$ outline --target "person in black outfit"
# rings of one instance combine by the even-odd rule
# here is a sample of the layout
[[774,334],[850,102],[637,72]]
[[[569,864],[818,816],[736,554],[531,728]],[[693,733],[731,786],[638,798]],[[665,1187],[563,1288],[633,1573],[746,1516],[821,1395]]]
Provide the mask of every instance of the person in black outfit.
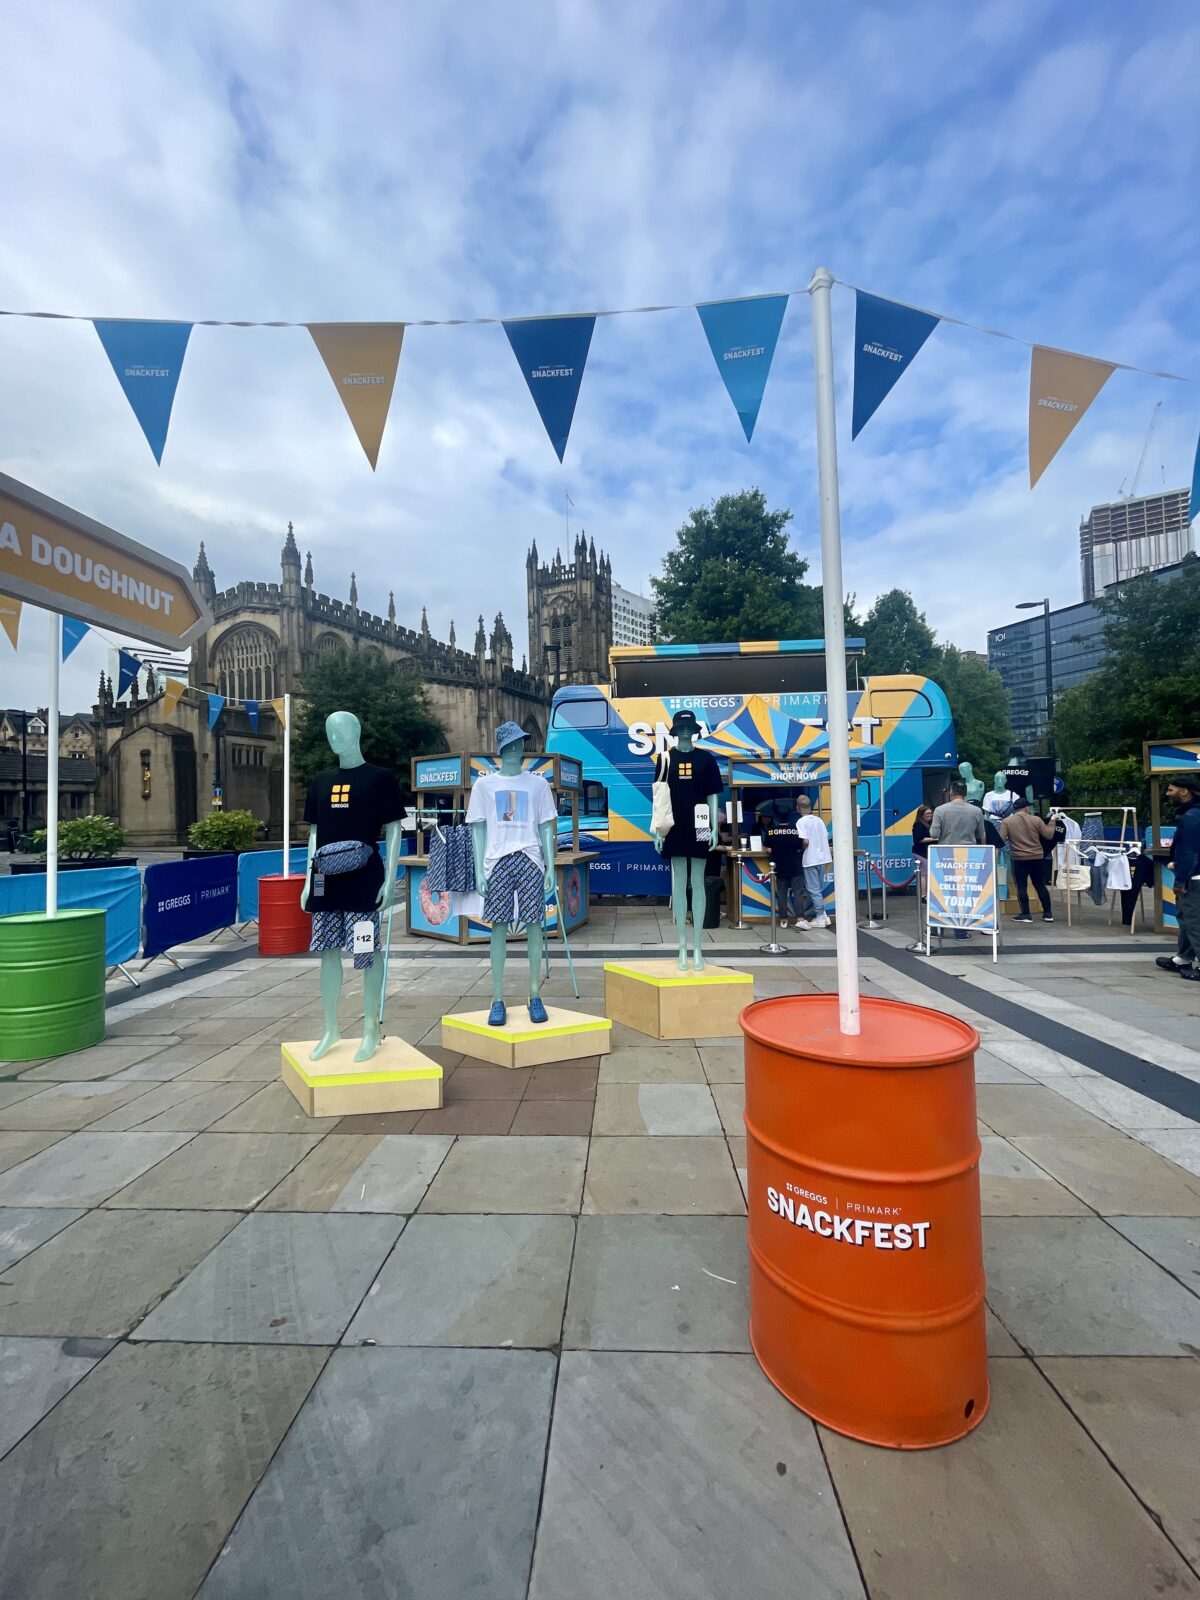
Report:
[[670,794],[673,823],[666,835],[655,834],[655,850],[671,861],[672,881],[671,908],[679,939],[679,971],[687,971],[686,923],[689,881],[693,928],[693,956],[695,971],[703,970],[701,946],[706,898],[704,879],[706,859],[715,840],[717,804],[724,785],[717,761],[710,752],[697,749],[694,741],[699,735],[699,724],[694,712],[686,709],[675,712],[671,732],[678,742],[668,755],[667,782]]
[[789,893],[791,898],[794,918],[799,926],[803,916],[805,904],[804,884],[802,867],[803,843],[797,832],[795,807],[791,800],[780,797],[769,801],[759,814],[761,831],[775,867],[776,904],[779,928],[787,928]]
[[920,898],[927,898],[928,888],[928,853],[933,816],[933,807],[924,804],[917,811],[912,830],[912,852],[917,865],[918,890]]

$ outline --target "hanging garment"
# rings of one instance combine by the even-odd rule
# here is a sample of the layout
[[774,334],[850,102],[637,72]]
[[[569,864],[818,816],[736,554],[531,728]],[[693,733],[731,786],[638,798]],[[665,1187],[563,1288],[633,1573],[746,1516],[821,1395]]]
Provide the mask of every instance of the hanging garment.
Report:
[[1099,841],[1103,839],[1103,826],[1101,813],[1096,811],[1085,812],[1081,832],[1083,841]]
[[1082,831],[1079,824],[1072,818],[1064,814],[1060,814],[1054,818],[1063,824],[1065,831],[1065,841],[1058,846],[1055,852],[1057,869],[1061,871],[1068,862],[1069,856],[1069,847],[1080,840]]
[[470,893],[476,890],[470,828],[464,825],[455,825],[446,828],[435,829],[430,838],[428,863],[425,881],[432,892]]
[[1129,890],[1132,886],[1129,859],[1127,855],[1121,854],[1110,858],[1107,882],[1108,889],[1122,891]]
[[1092,860],[1090,872],[1091,878],[1089,892],[1091,898],[1096,905],[1102,906],[1106,903],[1108,878],[1110,863],[1109,858],[1101,856]]

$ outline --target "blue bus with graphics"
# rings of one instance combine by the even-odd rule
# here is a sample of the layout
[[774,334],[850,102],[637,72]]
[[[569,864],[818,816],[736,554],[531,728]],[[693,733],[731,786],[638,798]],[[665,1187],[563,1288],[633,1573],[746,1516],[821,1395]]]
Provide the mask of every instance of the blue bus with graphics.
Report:
[[[582,761],[581,831],[600,857],[590,869],[593,895],[669,894],[669,870],[655,852],[649,826],[655,754],[668,747],[670,722],[676,709],[692,708],[703,728],[700,745],[713,751],[727,774],[731,763],[757,763],[763,772],[763,787],[739,789],[744,814],[773,793],[808,794],[819,814],[829,819],[829,792],[811,758],[824,749],[826,712],[824,644],[820,639],[725,644],[630,647],[610,651],[610,684],[563,686],[553,696],[546,748]],[[864,640],[847,639],[851,747],[879,747],[883,759],[855,782],[859,849],[869,851],[874,872],[898,887],[912,878],[911,829],[918,807],[941,800],[958,758],[953,724],[946,696],[931,679],[911,674],[881,675],[855,682]],[[880,837],[880,786],[885,838]],[[754,833],[748,819],[741,832]]]

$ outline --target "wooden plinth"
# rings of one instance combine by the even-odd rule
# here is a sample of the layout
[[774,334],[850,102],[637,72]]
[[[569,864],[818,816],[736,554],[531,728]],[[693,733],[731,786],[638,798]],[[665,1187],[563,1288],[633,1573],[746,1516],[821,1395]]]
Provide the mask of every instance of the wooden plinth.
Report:
[[442,1107],[443,1068],[411,1045],[399,1039],[385,1038],[369,1062],[353,1060],[360,1041],[342,1040],[317,1063],[307,1059],[317,1040],[282,1044],[281,1078],[308,1116],[321,1117],[432,1109]]
[[611,1022],[608,1018],[547,1006],[548,1020],[545,1024],[531,1024],[525,1004],[510,1006],[506,1023],[499,1027],[487,1026],[488,1010],[446,1015],[442,1018],[442,1047],[506,1068],[521,1068],[569,1061],[609,1053],[611,1046]]
[[740,1035],[738,1016],[753,997],[753,975],[718,965],[709,965],[701,972],[680,973],[675,960],[604,963],[606,1012],[613,1019],[657,1039],[682,1039]]

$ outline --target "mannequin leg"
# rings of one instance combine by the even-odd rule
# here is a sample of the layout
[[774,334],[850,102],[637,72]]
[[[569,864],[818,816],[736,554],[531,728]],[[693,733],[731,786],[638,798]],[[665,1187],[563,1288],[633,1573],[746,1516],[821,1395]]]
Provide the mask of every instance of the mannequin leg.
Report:
[[672,917],[676,927],[678,940],[678,965],[681,972],[687,971],[687,951],[686,928],[688,868],[687,857],[672,857],[671,862],[671,877],[672,881],[671,902]]
[[699,972],[703,970],[702,944],[706,907],[705,868],[706,864],[705,857],[692,858],[689,863],[690,873],[693,932],[693,959],[695,971]]
[[371,966],[364,970],[364,1021],[362,1042],[355,1056],[355,1061],[367,1061],[377,1052],[381,1038],[381,1028],[379,1010],[384,971],[382,953],[377,951]]
[[490,955],[493,1001],[503,1000],[506,953],[507,926],[503,924],[494,924],[491,929],[490,938]]
[[321,953],[320,974],[320,988],[324,1018],[324,1031],[320,1040],[308,1059],[318,1060],[325,1056],[341,1038],[338,1026],[338,1008],[342,987],[342,952],[335,950],[326,950]]
[[544,931],[541,925],[530,925],[527,930],[527,936],[529,971],[529,994],[531,999],[539,995],[542,969]]

